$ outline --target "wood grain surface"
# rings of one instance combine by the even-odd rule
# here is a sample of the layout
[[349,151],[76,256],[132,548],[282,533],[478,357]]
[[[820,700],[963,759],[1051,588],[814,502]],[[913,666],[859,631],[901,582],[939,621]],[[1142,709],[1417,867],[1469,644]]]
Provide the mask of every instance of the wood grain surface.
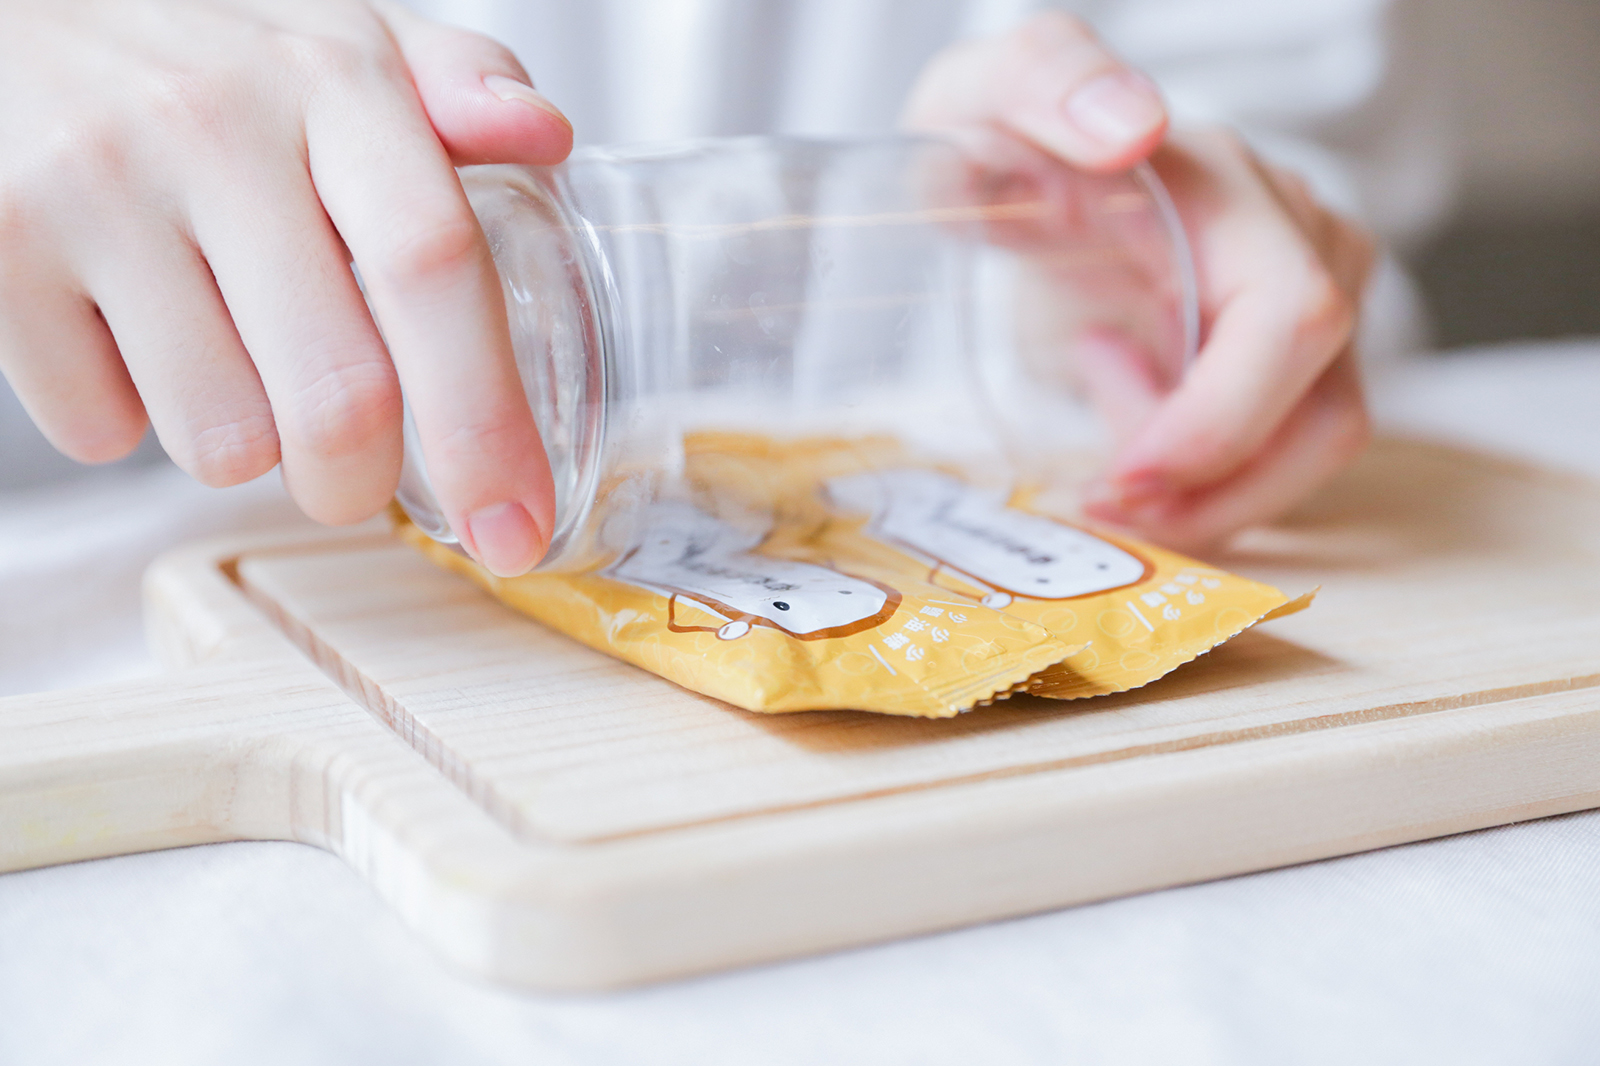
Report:
[[149,576],[150,632],[176,670],[168,679],[0,701],[0,869],[221,839],[294,838],[338,851],[450,959],[493,978],[552,987],[602,987],[809,952],[1600,805],[1600,489],[1586,482],[1430,445],[1387,441],[1293,521],[1249,536],[1220,564],[1295,592],[1323,586],[1313,609],[1254,630],[1145,690],[1073,703],[1024,699],[943,721],[837,713],[764,716],[735,710],[593,652],[512,612],[388,538],[365,533],[201,545],[170,556]]

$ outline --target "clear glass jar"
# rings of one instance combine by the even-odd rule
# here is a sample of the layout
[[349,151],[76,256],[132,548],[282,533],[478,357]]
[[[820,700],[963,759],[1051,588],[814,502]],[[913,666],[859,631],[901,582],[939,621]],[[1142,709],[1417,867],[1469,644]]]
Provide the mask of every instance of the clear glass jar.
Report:
[[[475,167],[461,174],[500,271],[518,365],[555,477],[557,511],[554,536],[540,570],[569,571],[601,566],[629,539],[632,519],[675,492],[686,434],[702,430],[756,432],[775,437],[890,434],[916,452],[981,482],[1073,480],[1082,468],[1056,464],[1063,450],[1094,443],[1073,369],[1078,348],[1111,345],[1169,385],[1177,381],[1197,341],[1194,281],[1183,230],[1155,174],[1146,167],[1115,175],[1086,175],[1012,139],[964,149],[940,140],[899,137],[859,141],[740,137],[634,149],[582,151],[554,168]],[[456,539],[435,500],[409,414],[399,503],[423,531],[446,544]]]

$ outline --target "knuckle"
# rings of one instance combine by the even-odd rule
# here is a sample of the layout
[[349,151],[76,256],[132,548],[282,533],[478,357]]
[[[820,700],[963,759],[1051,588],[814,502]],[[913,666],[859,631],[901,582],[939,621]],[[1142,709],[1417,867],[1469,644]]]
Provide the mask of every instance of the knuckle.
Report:
[[54,125],[51,131],[12,175],[10,199],[18,221],[27,219],[40,203],[62,203],[76,197],[92,196],[103,199],[108,193],[121,197],[134,180],[134,163],[128,128],[110,115],[65,117]]
[[195,427],[184,441],[169,450],[174,461],[194,478],[209,487],[224,488],[250,481],[271,469],[279,461],[278,434],[269,411],[256,409]]
[[298,71],[314,83],[348,83],[364,80],[376,70],[387,70],[392,67],[383,50],[374,47],[362,40],[330,36],[294,36],[285,36],[278,44],[282,59],[288,68]]
[[377,438],[399,426],[401,418],[401,394],[392,367],[386,361],[374,360],[329,368],[316,375],[296,394],[284,431],[300,447],[321,458],[338,458],[356,454],[366,449]]
[[1299,332],[1305,338],[1318,342],[1317,347],[1334,347],[1343,344],[1353,333],[1357,316],[1357,301],[1340,285],[1329,270],[1319,262],[1308,266],[1298,286]]
[[438,452],[453,461],[481,462],[483,456],[525,456],[537,443],[529,438],[527,427],[511,417],[495,417],[491,415],[470,420],[452,427],[440,441]]
[[242,76],[230,67],[197,69],[166,69],[153,72],[146,79],[140,95],[141,111],[159,128],[175,131],[195,148],[227,142],[238,135],[241,119],[251,108],[249,87]]
[[432,217],[409,222],[389,239],[383,247],[381,269],[390,280],[403,286],[427,285],[442,277],[454,274],[479,259],[482,236],[475,218],[465,210],[437,213]]
[[360,36],[317,35],[260,28],[245,31],[224,56],[190,64],[172,64],[148,69],[134,89],[141,114],[159,126],[207,139],[194,144],[201,148],[217,140],[235,140],[260,123],[264,106],[288,98],[302,97],[327,84],[346,85],[370,80],[376,71],[391,76],[399,64],[380,47]]

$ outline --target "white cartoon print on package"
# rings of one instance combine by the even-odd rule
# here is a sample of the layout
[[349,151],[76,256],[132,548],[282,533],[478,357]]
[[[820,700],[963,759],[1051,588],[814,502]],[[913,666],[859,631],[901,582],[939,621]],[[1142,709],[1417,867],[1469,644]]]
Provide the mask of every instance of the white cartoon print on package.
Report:
[[802,639],[841,635],[878,623],[891,607],[889,593],[877,585],[822,566],[774,558],[752,553],[763,537],[737,529],[686,502],[666,501],[653,505],[644,517],[636,546],[601,574],[671,598],[682,597],[727,620],[716,632],[724,639],[743,637],[755,625],[765,624]]
[[829,479],[825,487],[832,504],[842,511],[870,515],[866,533],[874,538],[927,560],[935,569],[946,568],[991,591],[981,598],[987,606],[1001,608],[1018,596],[1042,599],[1065,599],[1104,591],[1139,582],[1147,572],[1144,561],[1099,537],[1051,519],[1008,507],[1003,493],[978,489],[948,475],[925,469],[896,469]]

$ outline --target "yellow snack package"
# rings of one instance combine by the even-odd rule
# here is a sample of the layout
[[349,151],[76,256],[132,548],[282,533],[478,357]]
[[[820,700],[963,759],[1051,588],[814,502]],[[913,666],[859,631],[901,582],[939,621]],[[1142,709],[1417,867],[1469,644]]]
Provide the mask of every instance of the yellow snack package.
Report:
[[823,492],[841,516],[824,537],[837,551],[858,554],[863,550],[844,545],[856,538],[896,551],[930,583],[1044,627],[1059,639],[1081,649],[1029,680],[1024,691],[1053,698],[1071,699],[1123,691],[1152,682],[1259,622],[1308,607],[1312,593],[1292,600],[1275,588],[1205,565],[1175,552],[1076,526],[1029,509],[1027,494],[988,494],[934,468],[900,467],[832,478],[823,483]]
[[699,433],[684,440],[683,497],[656,500],[635,514],[628,539],[593,572],[496,578],[455,548],[434,542],[397,512],[398,533],[433,561],[470,578],[507,605],[593,647],[696,691],[754,712],[847,709],[943,718],[1022,691],[1061,699],[1135,688],[1166,673],[1277,610],[1295,607],[1278,591],[1158,549],[1098,535],[1026,509],[1024,500],[999,498],[934,467],[911,465],[894,440],[883,439],[778,441],[747,434]]
[[1035,510],[1033,493],[987,491],[935,467],[912,463],[892,439],[810,440],[785,445],[761,438],[706,434],[688,446],[692,470],[698,457],[702,481],[722,492],[768,493],[761,503],[787,516],[767,549],[867,561],[891,579],[912,575],[958,596],[1039,624],[1077,651],[1033,677],[1020,690],[1044,697],[1070,699],[1118,692],[1146,685],[1260,622],[1305,609],[1315,592],[1291,599],[1277,589],[1201,563],[1173,551],[1078,526]]
[[607,566],[590,574],[529,574],[507,580],[496,577],[453,548],[438,544],[401,518],[400,535],[437,563],[468,576],[506,604],[576,639],[696,691],[752,711],[777,712],[822,709],[856,709],[903,715],[944,718],[1011,691],[1077,649],[1055,639],[1042,627],[863,561],[781,558],[761,553],[760,537],[753,537],[686,501],[662,501],[650,506],[638,542]]

